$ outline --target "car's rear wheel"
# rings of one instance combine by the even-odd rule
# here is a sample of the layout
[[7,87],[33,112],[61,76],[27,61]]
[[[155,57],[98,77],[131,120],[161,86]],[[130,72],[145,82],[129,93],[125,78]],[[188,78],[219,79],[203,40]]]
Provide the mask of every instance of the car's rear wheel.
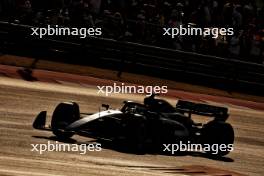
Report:
[[216,121],[212,121],[206,124],[205,124],[202,130],[201,137],[201,141],[204,147],[204,151],[209,154],[217,156],[222,156],[226,155],[231,151],[233,150],[234,136],[234,132],[233,128],[229,123]]

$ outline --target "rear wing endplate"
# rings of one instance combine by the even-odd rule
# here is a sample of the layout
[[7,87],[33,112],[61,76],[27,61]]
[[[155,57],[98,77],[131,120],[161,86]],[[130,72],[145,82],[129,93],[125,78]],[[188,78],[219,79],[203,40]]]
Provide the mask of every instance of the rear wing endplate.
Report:
[[189,116],[191,116],[191,114],[203,115],[204,116],[214,117],[219,120],[225,121],[228,117],[229,116],[228,112],[228,108],[215,106],[199,103],[190,102],[188,101],[178,100],[176,107],[177,110],[183,113],[189,113]]

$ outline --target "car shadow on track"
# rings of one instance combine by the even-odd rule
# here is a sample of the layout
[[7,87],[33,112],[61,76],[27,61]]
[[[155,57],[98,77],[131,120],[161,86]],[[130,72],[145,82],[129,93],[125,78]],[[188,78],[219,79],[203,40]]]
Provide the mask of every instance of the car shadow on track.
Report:
[[180,157],[187,156],[200,157],[209,159],[214,160],[226,162],[233,162],[235,161],[231,158],[226,156],[222,156],[210,155],[205,153],[199,152],[189,152],[191,151],[185,152],[178,152],[174,154],[172,154],[164,152],[163,151],[162,149],[158,150],[150,147],[149,146],[146,152],[146,150],[142,151],[136,151],[126,146],[127,147],[123,147],[118,144],[113,143],[108,141],[104,141],[96,140],[96,142],[98,142],[102,144],[103,148],[112,150],[124,153],[127,153],[140,155],[149,154],[156,155],[171,156],[175,156]]
[[186,156],[199,157],[225,162],[234,162],[234,160],[233,159],[226,156],[222,156],[222,157],[199,152],[179,152],[172,155],[172,154],[161,152],[156,152],[158,151],[151,148],[148,149],[150,150],[138,151],[132,150],[132,149],[126,146],[126,147],[116,144],[110,141],[100,140],[96,139],[92,139],[88,141],[84,142],[80,142],[76,140],[71,138],[65,139],[58,138],[55,136],[45,137],[47,136],[32,136],[32,137],[61,142],[71,144],[79,144],[77,145],[85,144],[90,145],[88,144],[95,143],[100,143],[103,149],[108,149],[123,153],[133,154],[138,155],[150,154],[155,155],[159,155],[172,156],[181,157]]

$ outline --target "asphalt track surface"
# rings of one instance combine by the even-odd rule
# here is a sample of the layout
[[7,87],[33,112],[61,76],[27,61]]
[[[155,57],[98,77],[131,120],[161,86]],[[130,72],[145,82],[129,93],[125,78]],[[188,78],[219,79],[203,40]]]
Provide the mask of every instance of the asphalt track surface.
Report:
[[[5,66],[0,66],[0,135],[0,175],[34,175],[38,176],[57,175],[125,175],[129,176],[146,175],[160,175],[164,176],[191,175],[263,175],[264,171],[264,153],[263,149],[264,143],[264,104],[260,103],[228,98],[198,94],[174,90],[170,90],[167,99],[171,102],[175,104],[178,98],[199,101],[229,107],[231,116],[228,121],[233,125],[236,137],[234,151],[224,158],[218,159],[209,158],[201,154],[189,154],[181,156],[171,156],[150,154],[140,155],[118,151],[114,149],[104,148],[99,152],[89,152],[84,155],[82,155],[77,152],[47,152],[40,154],[35,151],[31,151],[32,147],[31,144],[44,144],[48,142],[55,143],[56,139],[49,131],[39,131],[32,128],[32,123],[36,115],[43,110],[47,110],[49,118],[55,107],[59,102],[71,100],[79,103],[81,111],[86,112],[97,112],[101,103],[109,103],[113,108],[117,108],[122,105],[122,101],[128,99],[141,102],[144,97],[139,95],[113,95],[106,97],[97,93],[96,85],[100,85],[111,84],[112,81],[74,75],[52,72],[38,70],[33,73],[38,81],[30,82],[23,80],[16,72],[18,68]],[[78,136],[74,136],[71,142],[76,143],[90,143],[95,140]]]

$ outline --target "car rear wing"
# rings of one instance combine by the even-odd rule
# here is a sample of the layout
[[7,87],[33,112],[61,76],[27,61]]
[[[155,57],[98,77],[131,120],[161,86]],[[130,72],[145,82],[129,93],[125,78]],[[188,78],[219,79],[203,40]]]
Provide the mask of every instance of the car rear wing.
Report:
[[228,118],[229,114],[228,113],[228,108],[215,106],[199,103],[190,102],[188,101],[178,100],[176,107],[177,110],[183,113],[188,113],[190,118],[191,116],[191,114],[203,115],[204,116],[215,117],[215,120],[219,120],[224,121]]

